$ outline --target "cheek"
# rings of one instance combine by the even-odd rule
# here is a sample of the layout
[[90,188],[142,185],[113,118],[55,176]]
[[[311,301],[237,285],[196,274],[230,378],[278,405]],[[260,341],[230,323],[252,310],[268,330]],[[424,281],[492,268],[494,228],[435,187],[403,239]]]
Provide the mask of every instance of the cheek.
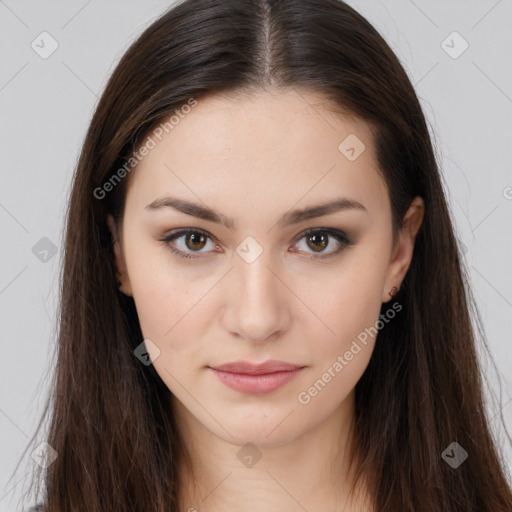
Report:
[[[186,285],[178,270],[173,270],[171,259],[165,257],[165,251],[153,242],[144,241],[136,244],[137,235],[133,234],[126,242],[126,264],[136,308],[143,336],[152,340],[160,346],[161,341],[170,336],[173,331],[173,326],[184,316],[189,308],[187,298],[189,294],[189,289]],[[140,234],[138,240],[144,240]]]
[[200,362],[205,356],[204,351],[208,348],[203,346],[200,340],[209,339],[204,334],[214,316],[207,291],[213,290],[217,278],[206,270],[193,272],[185,266],[173,260],[171,255],[163,248],[157,245],[152,247],[150,243],[137,245],[132,243],[131,252],[127,252],[127,267],[138,317],[144,339],[149,339],[158,347],[158,357],[154,357],[157,352],[149,350],[155,369],[170,387],[176,385],[169,381],[169,374],[179,378],[192,361]]
[[311,326],[315,325],[322,333],[324,353],[332,357],[333,353],[348,350],[353,340],[358,338],[364,340],[366,335],[369,344],[372,338],[366,332],[378,319],[382,303],[382,290],[385,276],[383,262],[367,254],[366,257],[354,255],[338,267],[315,278],[315,287],[301,277],[297,282],[297,289],[301,290],[298,294],[317,316],[320,322],[312,321]]
[[146,278],[139,283],[133,283],[133,294],[142,332],[145,338],[150,338],[162,348],[175,350],[184,347],[191,348],[190,338],[199,339],[198,334],[201,330],[201,326],[206,322],[206,313],[201,302],[201,297],[204,293],[204,286],[194,286],[168,276],[164,279],[152,280],[149,272],[145,272]]
[[[314,341],[313,364],[302,384],[297,400],[302,405],[310,404],[306,410],[310,412],[316,410],[315,414],[326,414],[343,401],[354,388],[366,369],[372,354],[378,332],[376,327],[381,307],[381,295],[380,278],[378,273],[355,274],[342,275],[324,286],[325,297],[330,297],[328,301],[316,303],[322,323],[322,336],[315,335],[310,330],[308,338]],[[312,304],[316,299],[311,294],[308,299]]]
[[144,274],[148,277],[133,287],[135,303],[140,324],[144,339],[150,339],[159,350],[149,350],[153,366],[160,377],[174,393],[179,393],[179,387],[178,383],[186,380],[183,374],[192,362],[200,361],[203,349],[197,341],[202,339],[202,327],[200,322],[206,320],[200,316],[200,307],[192,292],[185,297],[180,291],[181,284],[177,283],[179,279],[153,279],[149,271]]

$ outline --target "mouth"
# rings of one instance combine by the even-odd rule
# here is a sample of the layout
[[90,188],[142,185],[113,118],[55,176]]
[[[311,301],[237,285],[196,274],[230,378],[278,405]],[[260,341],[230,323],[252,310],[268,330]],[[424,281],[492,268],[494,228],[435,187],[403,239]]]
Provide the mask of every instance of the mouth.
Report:
[[293,379],[305,366],[288,363],[281,361],[272,360],[261,364],[256,364],[244,361],[238,361],[209,368],[220,380],[226,386],[239,392],[256,395],[266,394],[276,390],[282,387]]
[[284,371],[292,371],[304,367],[304,365],[299,365],[277,360],[269,360],[263,363],[253,363],[246,361],[241,360],[215,366],[210,366],[212,369],[226,372],[242,374],[255,375],[267,374]]

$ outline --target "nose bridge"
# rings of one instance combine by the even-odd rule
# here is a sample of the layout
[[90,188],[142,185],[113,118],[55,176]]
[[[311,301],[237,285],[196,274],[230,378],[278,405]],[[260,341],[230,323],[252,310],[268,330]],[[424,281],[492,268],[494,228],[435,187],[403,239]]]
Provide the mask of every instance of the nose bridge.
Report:
[[270,253],[265,250],[258,258],[251,262],[247,262],[241,258],[236,264],[237,286],[240,286],[241,299],[250,299],[251,302],[270,299],[278,293],[277,288],[277,279],[274,274],[276,271],[271,272]]
[[283,294],[283,285],[274,273],[279,273],[273,268],[271,251],[262,250],[260,254],[255,259],[240,257],[236,257],[235,267],[232,273],[233,282],[229,285],[235,289],[229,292],[229,330],[236,332],[248,340],[263,340],[284,327],[285,305]]

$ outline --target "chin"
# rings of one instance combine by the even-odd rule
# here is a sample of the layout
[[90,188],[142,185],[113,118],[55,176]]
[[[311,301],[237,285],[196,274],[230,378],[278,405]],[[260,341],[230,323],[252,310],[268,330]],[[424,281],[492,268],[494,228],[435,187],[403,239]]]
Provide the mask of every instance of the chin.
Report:
[[251,443],[261,448],[274,446],[285,445],[289,443],[301,435],[301,432],[296,430],[297,421],[291,422],[288,420],[292,417],[285,419],[287,415],[281,415],[277,420],[262,419],[242,420],[239,422],[232,420],[229,422],[223,422],[218,418],[219,422],[225,429],[225,430],[216,423],[210,426],[209,430],[223,440],[229,443],[240,446]]

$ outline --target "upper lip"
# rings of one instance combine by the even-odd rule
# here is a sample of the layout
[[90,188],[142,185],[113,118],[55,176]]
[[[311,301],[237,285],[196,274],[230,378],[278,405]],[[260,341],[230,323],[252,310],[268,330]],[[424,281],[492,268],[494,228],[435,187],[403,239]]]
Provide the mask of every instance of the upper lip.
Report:
[[248,374],[256,375],[272,373],[282,371],[292,371],[304,367],[298,365],[276,360],[269,360],[263,363],[257,364],[245,361],[236,361],[217,366],[211,366],[212,369],[233,373]]

